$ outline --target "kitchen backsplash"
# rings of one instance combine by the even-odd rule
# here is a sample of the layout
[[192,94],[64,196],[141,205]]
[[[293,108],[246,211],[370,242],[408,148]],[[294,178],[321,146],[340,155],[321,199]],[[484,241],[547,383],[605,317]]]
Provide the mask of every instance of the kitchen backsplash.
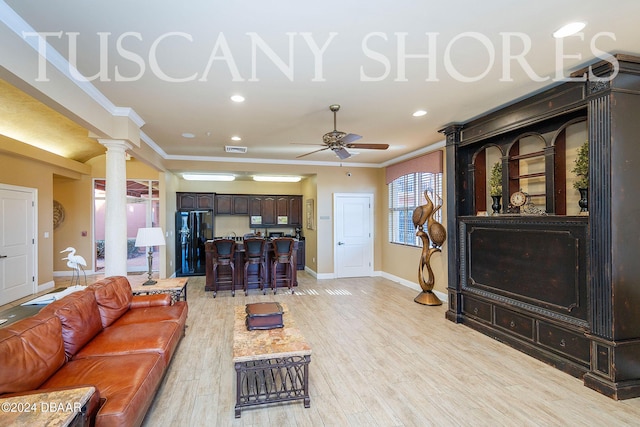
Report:
[[286,235],[295,236],[295,228],[270,228],[272,229],[262,227],[256,228],[251,228],[249,225],[249,216],[238,216],[226,215],[224,216],[216,216],[215,218],[214,233],[216,237],[224,237],[232,235],[240,237],[249,233],[260,232],[263,236],[266,231],[282,232]]

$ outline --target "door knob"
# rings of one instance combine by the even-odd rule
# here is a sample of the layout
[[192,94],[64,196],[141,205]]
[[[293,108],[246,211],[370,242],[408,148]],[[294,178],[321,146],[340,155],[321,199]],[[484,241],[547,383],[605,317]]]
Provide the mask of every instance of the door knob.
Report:
[[5,255],[0,255],[0,258],[7,258],[7,256]]
[[343,245],[346,243],[342,242],[338,242],[338,245]]

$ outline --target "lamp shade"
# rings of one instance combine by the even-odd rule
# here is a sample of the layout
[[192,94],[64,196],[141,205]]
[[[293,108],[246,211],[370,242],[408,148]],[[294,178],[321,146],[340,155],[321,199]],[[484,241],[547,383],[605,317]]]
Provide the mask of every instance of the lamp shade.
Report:
[[161,228],[157,227],[152,227],[150,228],[142,228],[138,229],[135,245],[137,247],[162,246],[165,246],[165,241],[164,234]]

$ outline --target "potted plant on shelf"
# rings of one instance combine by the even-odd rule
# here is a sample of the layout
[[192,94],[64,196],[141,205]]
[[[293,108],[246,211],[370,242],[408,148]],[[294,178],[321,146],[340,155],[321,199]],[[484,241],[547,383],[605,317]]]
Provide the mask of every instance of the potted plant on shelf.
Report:
[[574,162],[574,167],[572,171],[578,178],[573,185],[580,193],[581,198],[579,202],[580,209],[580,214],[585,214],[588,210],[588,199],[589,177],[589,144],[587,140],[578,150],[577,157]]
[[500,204],[502,193],[502,162],[497,162],[492,166],[491,174],[489,180],[489,185],[490,195],[492,199],[493,203],[492,204],[493,214],[498,214],[501,208],[501,204]]

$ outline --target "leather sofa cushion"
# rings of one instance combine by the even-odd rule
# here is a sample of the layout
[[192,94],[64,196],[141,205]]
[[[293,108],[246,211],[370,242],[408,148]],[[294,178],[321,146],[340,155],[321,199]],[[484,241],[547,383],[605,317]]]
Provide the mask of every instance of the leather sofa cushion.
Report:
[[99,356],[115,356],[139,353],[156,353],[161,355],[167,367],[182,335],[182,330],[176,322],[157,322],[155,323],[143,323],[108,327],[96,336],[74,356],[74,359]]
[[61,336],[61,322],[56,316],[40,314],[0,329],[0,394],[23,392],[37,388],[65,363],[65,356],[63,342]]
[[90,286],[89,290],[93,291],[97,302],[101,318],[102,325],[103,329],[109,326],[129,309],[133,297],[131,287],[127,278],[123,276],[114,276],[98,281]]
[[130,308],[136,308],[158,306],[167,306],[171,305],[171,295],[164,293],[162,294],[140,295],[134,295],[134,296],[131,302]]
[[61,369],[42,385],[41,389],[71,386],[79,384],[90,384],[96,387],[102,398],[107,398],[97,415],[96,425],[103,426],[140,426],[152,402],[163,376],[164,370],[163,363],[160,356],[156,353],[141,353],[112,357],[94,357],[69,361]]
[[89,290],[84,290],[73,293],[59,300],[52,302],[40,312],[55,314],[60,319],[62,326],[62,337],[64,344],[66,357],[69,360],[86,344],[97,334],[102,330],[101,320],[97,304],[93,292]]
[[186,301],[179,301],[170,306],[132,308],[117,320],[112,326],[118,326],[137,323],[142,323],[168,321],[172,321],[177,322],[180,326],[185,326],[188,311],[188,307]]

